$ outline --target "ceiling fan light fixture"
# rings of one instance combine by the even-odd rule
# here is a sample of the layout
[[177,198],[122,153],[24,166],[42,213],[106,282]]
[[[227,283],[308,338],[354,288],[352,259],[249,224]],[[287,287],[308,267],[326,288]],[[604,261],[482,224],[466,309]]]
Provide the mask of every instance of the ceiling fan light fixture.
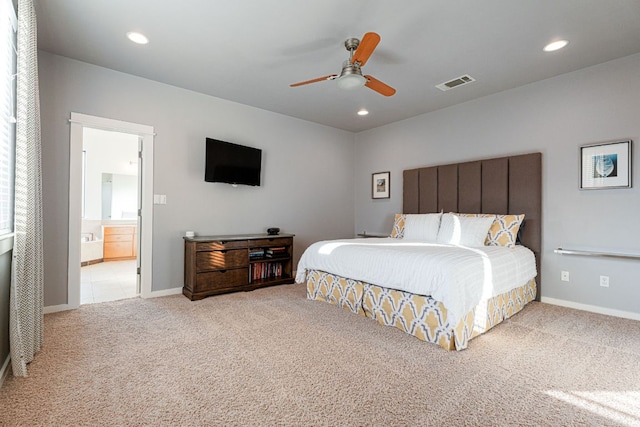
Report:
[[345,74],[347,75],[340,76],[337,80],[337,85],[342,89],[350,90],[359,88],[364,86],[367,80],[364,76],[357,74]]

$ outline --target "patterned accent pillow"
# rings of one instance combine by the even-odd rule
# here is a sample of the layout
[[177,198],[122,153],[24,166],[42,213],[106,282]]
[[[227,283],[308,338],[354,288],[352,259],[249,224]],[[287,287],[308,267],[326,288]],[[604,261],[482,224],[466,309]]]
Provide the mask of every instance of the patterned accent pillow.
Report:
[[486,217],[490,216],[495,218],[489,230],[487,237],[485,241],[485,245],[490,246],[514,247],[516,244],[519,230],[525,216],[524,214],[517,215],[485,214],[458,214],[455,215],[470,217]]
[[404,214],[396,214],[394,219],[394,223],[391,234],[390,235],[391,238],[396,238],[400,239],[404,237],[404,228],[406,219],[406,215]]

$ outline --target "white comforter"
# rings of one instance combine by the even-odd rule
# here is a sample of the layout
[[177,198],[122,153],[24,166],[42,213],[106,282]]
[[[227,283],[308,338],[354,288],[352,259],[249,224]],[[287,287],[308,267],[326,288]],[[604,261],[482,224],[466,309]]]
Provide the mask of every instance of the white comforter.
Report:
[[455,325],[468,312],[481,301],[523,285],[536,276],[536,265],[533,252],[522,246],[511,248],[488,246],[473,248],[451,245],[433,244],[390,238],[368,238],[314,242],[303,254],[297,267],[296,282],[305,282],[307,270],[318,270],[384,287],[406,291],[415,294],[430,296],[444,304],[449,313],[451,325]]

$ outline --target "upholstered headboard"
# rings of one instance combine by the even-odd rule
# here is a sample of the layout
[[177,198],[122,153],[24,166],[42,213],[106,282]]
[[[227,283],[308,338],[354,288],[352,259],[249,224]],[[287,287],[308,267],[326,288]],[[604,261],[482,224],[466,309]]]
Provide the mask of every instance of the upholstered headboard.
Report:
[[541,236],[541,212],[542,194],[541,153],[527,154],[405,170],[403,174],[403,212],[407,214],[441,212],[512,214],[526,214],[520,238],[520,243],[533,251],[536,257],[538,275],[536,279],[538,290],[536,299],[540,300],[541,291],[540,268]]

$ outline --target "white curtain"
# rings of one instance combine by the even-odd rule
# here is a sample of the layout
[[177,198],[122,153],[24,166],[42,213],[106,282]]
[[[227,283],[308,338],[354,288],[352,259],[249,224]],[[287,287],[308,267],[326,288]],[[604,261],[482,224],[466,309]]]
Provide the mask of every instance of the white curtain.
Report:
[[43,292],[42,214],[40,117],[37,62],[37,34],[35,10],[32,0],[18,0],[17,63],[17,113],[16,136],[15,211],[15,236],[13,254],[12,279],[10,301],[10,339],[12,370],[14,376],[27,376],[27,366],[43,343],[43,311],[44,303]]

